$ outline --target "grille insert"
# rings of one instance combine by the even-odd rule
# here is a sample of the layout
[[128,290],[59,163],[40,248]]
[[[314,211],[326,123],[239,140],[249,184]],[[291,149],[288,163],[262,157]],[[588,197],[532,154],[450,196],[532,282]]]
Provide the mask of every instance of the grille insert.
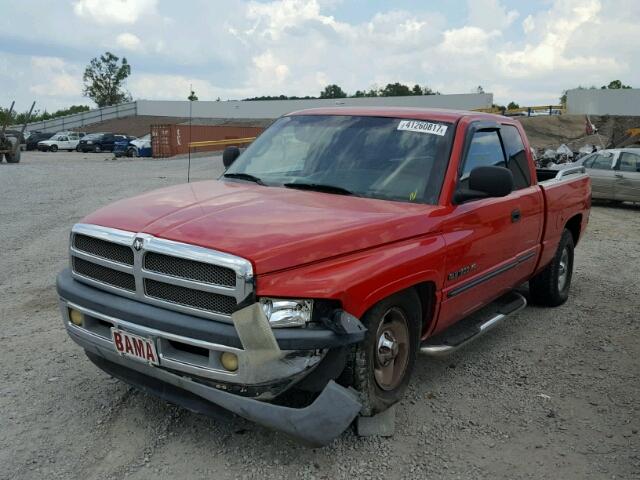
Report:
[[231,287],[235,287],[236,283],[236,275],[235,271],[229,268],[182,258],[175,257],[154,252],[146,252],[144,259],[144,269],[154,272],[179,278],[183,278],[210,284]]
[[144,280],[146,296],[172,303],[211,312],[227,315],[231,315],[237,305],[234,297],[191,289],[165,283],[149,279]]
[[135,291],[135,279],[133,275],[89,262],[77,257],[73,257],[73,268],[76,273],[103,283],[130,291]]
[[134,257],[132,249],[127,246],[118,244],[92,237],[80,234],[74,234],[74,247],[78,250],[112,261],[128,265],[133,265],[134,261]]

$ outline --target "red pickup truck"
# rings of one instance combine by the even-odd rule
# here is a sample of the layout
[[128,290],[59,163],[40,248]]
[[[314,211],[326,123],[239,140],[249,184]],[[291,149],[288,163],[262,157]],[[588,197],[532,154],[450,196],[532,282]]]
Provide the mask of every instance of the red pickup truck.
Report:
[[[450,110],[333,108],[300,111],[278,119],[241,154],[237,147],[228,147],[222,156],[227,171],[217,180],[169,187],[115,203],[89,215],[72,228],[70,244],[71,266],[58,275],[57,286],[64,323],[70,337],[85,349],[90,360],[111,375],[199,413],[212,414],[222,408],[317,446],[333,440],[359,416],[375,416],[400,400],[419,354],[443,355],[455,350],[527,305],[520,286],[529,282],[528,299],[538,304],[557,307],[569,294],[576,246],[587,227],[590,205],[590,183],[581,166],[558,171],[536,170],[525,133],[518,122],[502,116]],[[309,402],[295,407],[282,400],[293,391],[305,391]]]

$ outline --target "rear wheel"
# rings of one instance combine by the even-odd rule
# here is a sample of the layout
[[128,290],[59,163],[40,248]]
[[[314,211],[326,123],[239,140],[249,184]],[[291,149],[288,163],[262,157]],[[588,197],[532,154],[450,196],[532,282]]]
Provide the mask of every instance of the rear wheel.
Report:
[[360,394],[363,405],[361,415],[370,416],[382,412],[400,400],[408,385],[416,359],[421,328],[421,305],[417,293],[412,289],[391,296],[381,301],[368,311],[363,318],[363,322],[368,329],[364,342],[357,346],[346,368],[352,376],[350,383]]
[[574,244],[573,237],[570,231],[566,229],[563,232],[558,248],[554,257],[547,267],[529,281],[531,299],[535,304],[552,307],[558,306],[566,302],[568,298],[572,277],[574,258]]

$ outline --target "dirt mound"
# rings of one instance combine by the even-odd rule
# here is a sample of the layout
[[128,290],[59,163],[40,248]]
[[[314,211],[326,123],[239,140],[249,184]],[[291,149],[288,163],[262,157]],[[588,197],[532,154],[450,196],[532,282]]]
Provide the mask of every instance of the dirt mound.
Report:
[[557,116],[543,116],[519,118],[526,132],[532,147],[538,150],[549,148],[556,148],[563,143],[575,151],[586,144],[590,144],[603,147],[612,147],[626,137],[626,132],[629,128],[640,127],[640,117],[622,116],[590,116],[591,121],[598,129],[598,135],[586,135],[586,123],[584,115],[559,115]]

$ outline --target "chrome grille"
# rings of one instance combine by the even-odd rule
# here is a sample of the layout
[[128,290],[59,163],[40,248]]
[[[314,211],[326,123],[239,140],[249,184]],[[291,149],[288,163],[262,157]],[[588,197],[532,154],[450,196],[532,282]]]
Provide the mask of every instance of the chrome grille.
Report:
[[128,265],[133,265],[134,259],[133,251],[129,246],[120,245],[96,238],[80,234],[74,235],[74,245],[76,249],[105,259]]
[[153,280],[145,279],[145,289],[146,295],[151,297],[181,305],[186,305],[198,309],[228,315],[232,314],[237,304],[235,298],[210,292],[200,291],[169,284]]
[[116,270],[78,258],[73,258],[73,267],[75,272],[81,275],[112,286],[124,289],[129,291],[134,292],[136,287],[135,283],[135,279],[133,275]]
[[238,304],[253,292],[253,272],[250,262],[242,258],[205,248],[158,238],[148,234],[123,231],[94,225],[78,224],[73,227],[70,249],[72,272],[76,279],[102,289],[148,303],[206,318],[231,322],[231,315]]
[[149,271],[192,280],[215,285],[221,285],[230,287],[234,287],[236,282],[236,273],[232,269],[182,258],[159,254],[154,252],[148,252],[144,257],[144,268]]

